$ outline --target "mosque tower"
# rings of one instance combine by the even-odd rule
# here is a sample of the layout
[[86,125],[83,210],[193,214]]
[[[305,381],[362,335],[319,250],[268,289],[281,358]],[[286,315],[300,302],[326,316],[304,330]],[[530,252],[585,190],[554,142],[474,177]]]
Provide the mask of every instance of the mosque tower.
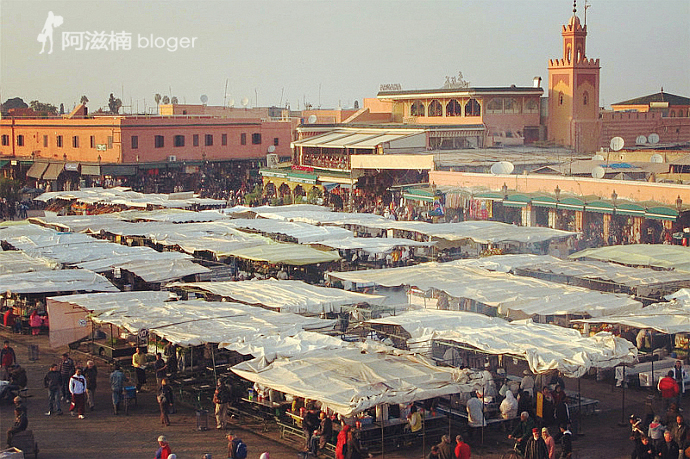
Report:
[[[588,59],[586,53],[587,25],[582,25],[577,14],[576,1],[573,6],[573,14],[567,25],[562,27],[563,54],[561,58],[549,60],[549,74],[548,117],[547,132],[548,140],[581,153],[594,152],[597,148],[601,131],[601,122],[599,118],[599,98],[600,70],[599,59]],[[585,4],[585,19],[587,6]]]

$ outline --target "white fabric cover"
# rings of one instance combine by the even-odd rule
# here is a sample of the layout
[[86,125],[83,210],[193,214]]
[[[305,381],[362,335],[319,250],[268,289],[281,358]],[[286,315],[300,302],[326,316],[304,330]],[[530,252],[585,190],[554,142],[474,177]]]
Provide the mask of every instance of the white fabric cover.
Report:
[[0,275],[0,292],[10,291],[17,294],[37,294],[59,292],[87,291],[92,292],[115,292],[120,291],[104,277],[91,271],[80,269],[67,269],[65,270],[54,270]]
[[31,257],[24,253],[19,251],[0,251],[0,275],[9,274],[14,274],[26,272],[43,271],[58,269],[59,267],[58,263],[53,260],[40,257]]
[[422,353],[429,353],[433,340],[445,340],[472,346],[485,353],[514,355],[526,359],[532,372],[541,373],[556,369],[562,372],[568,377],[581,377],[592,367],[607,368],[623,363],[633,363],[637,357],[637,349],[628,341],[605,332],[600,333],[592,337],[584,337],[576,330],[552,325],[538,324],[528,320],[524,321],[508,322],[502,319],[469,312],[420,310],[368,321],[369,324],[384,324],[397,325],[405,329],[413,337],[407,341],[411,350]]

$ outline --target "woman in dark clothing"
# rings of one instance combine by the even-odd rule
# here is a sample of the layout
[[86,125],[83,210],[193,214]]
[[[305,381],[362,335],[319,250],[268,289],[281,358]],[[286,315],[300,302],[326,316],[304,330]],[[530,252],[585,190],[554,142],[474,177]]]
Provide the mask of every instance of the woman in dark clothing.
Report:
[[355,437],[354,433],[351,429],[347,434],[347,439],[346,448],[345,459],[362,459],[368,456],[361,448],[359,440]]
[[158,392],[158,396],[157,397],[160,409],[161,417],[161,424],[166,426],[170,426],[170,421],[168,416],[170,408],[173,403],[173,394],[172,390],[167,383],[167,379],[163,379],[161,382],[161,386]]

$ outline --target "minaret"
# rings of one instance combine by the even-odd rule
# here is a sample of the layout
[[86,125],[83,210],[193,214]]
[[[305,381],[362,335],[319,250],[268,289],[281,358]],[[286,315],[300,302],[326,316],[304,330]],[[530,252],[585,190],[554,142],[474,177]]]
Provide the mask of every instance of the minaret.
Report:
[[597,149],[599,142],[600,125],[599,116],[599,59],[587,59],[586,54],[586,46],[587,26],[582,26],[577,15],[576,1],[573,5],[573,14],[567,25],[562,27],[563,54],[560,59],[549,59],[549,94],[548,139],[558,144],[574,149],[579,152],[591,152]]

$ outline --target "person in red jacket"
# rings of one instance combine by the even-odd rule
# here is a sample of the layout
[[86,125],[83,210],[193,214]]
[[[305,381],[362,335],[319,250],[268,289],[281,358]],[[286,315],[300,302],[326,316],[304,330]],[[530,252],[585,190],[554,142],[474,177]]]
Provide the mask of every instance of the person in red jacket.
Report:
[[345,424],[337,436],[337,441],[335,451],[335,455],[336,459],[345,459],[345,455],[346,451],[343,450],[347,442],[347,434],[351,428],[349,425]]
[[470,446],[466,443],[461,435],[457,435],[456,440],[455,455],[456,459],[470,459],[471,455],[471,451]]
[[675,400],[679,392],[679,387],[673,376],[673,370],[668,372],[667,376],[661,379],[658,384],[658,389],[661,393],[662,398],[664,402],[665,409],[668,409],[669,405]]

